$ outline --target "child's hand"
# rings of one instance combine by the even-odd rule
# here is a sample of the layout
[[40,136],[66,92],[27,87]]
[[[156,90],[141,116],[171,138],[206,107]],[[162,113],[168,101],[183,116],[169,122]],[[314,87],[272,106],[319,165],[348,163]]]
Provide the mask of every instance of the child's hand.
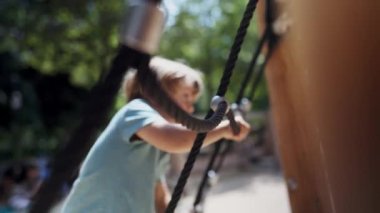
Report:
[[237,141],[241,141],[246,138],[248,134],[250,131],[250,125],[240,116],[236,116],[235,119],[236,123],[239,124],[240,128],[240,130],[239,134],[235,135],[234,135],[232,130],[228,123],[227,131],[225,135],[225,138],[230,140]]

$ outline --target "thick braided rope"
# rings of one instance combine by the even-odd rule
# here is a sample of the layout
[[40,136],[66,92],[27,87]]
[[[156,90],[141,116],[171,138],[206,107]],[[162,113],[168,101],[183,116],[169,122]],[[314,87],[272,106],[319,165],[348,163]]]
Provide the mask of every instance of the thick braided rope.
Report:
[[[227,90],[230,80],[231,75],[241,48],[242,43],[246,34],[247,30],[256,7],[257,0],[250,0],[248,3],[241,22],[236,36],[228,58],[217,94],[218,95],[223,97]],[[182,171],[179,179],[172,195],[172,198],[166,210],[166,213],[170,213],[174,212],[183,191],[185,185],[192,169],[196,158],[200,151],[203,141],[207,134],[198,134],[198,135],[194,143],[188,158]],[[206,118],[210,117],[213,113],[210,109],[206,116]]]
[[[267,64],[274,50],[275,49],[270,49],[267,53],[264,61],[257,74],[255,79],[254,79],[248,96],[252,101],[254,100],[254,96],[257,90],[258,84],[259,84],[265,70]],[[226,148],[226,149],[221,155],[217,164],[213,170],[217,173],[219,171],[223,164],[225,158],[229,151],[230,151],[231,147],[233,144],[227,142],[233,142],[231,141],[226,142],[231,145]]]
[[[193,206],[195,207],[202,201],[203,197],[203,191],[207,183],[209,178],[208,174],[211,170],[218,171],[214,169],[215,162],[220,152],[222,145],[228,143],[233,142],[229,140],[221,140],[216,143],[213,151],[206,168],[203,174],[202,179],[198,188]],[[256,66],[258,58],[268,37],[269,34],[267,29],[265,29],[264,33],[257,46],[254,53],[253,52],[252,58],[246,72],[243,82],[240,87],[235,103],[239,104],[243,97],[246,88],[251,77],[253,73],[254,67]],[[220,166],[224,159],[226,151],[221,154],[219,161],[216,168]]]
[[[275,35],[274,34],[272,30],[268,28],[266,29],[269,29],[267,35],[269,49],[267,53],[266,54],[264,61],[259,70],[257,74],[255,79],[254,79],[250,90],[248,94],[249,99],[254,100],[254,96],[256,92],[261,79],[264,73],[266,67],[271,57],[275,50],[275,48],[279,38]],[[213,169],[217,174],[218,172],[222,166],[225,158],[230,149],[233,144],[229,143],[227,144],[230,144],[222,154],[220,157],[216,167]]]
[[[202,133],[198,134],[191,150],[188,158],[186,162],[179,178],[176,186],[172,195],[172,197],[166,210],[166,213],[170,213],[174,212],[182,193],[185,186],[188,178],[194,165],[194,163],[196,159],[196,157],[199,153],[204,140],[206,136],[206,133]],[[212,114],[208,113],[208,116]],[[211,109],[209,112],[211,112],[212,113]]]
[[162,85],[158,82],[156,73],[150,70],[148,65],[148,61],[144,61],[139,68],[137,75],[139,82],[142,82],[142,85],[140,89],[144,97],[146,97],[149,102],[167,113],[174,118],[176,122],[180,123],[189,129],[198,132],[207,132],[213,129],[222,121],[228,107],[228,103],[225,101],[221,101],[218,106],[214,114],[210,118],[204,119],[199,119],[190,115],[176,104],[165,91],[161,86]]
[[[274,51],[279,38],[274,34],[271,28],[267,27],[266,30],[266,38],[269,48],[268,52],[266,54],[264,61],[259,70],[257,73],[256,77],[253,81],[251,88],[248,94],[249,99],[254,100],[254,96],[256,92],[261,79],[264,73],[266,66],[270,59]],[[216,165],[213,170],[216,173],[218,173],[222,166],[226,156],[231,149],[232,145],[233,147],[232,141],[227,141],[227,147],[223,152],[219,158],[219,159]],[[210,169],[213,169],[212,165],[210,165]],[[220,148],[220,146],[217,151],[215,152],[219,152]],[[200,200],[203,198],[201,197],[198,199]],[[267,25],[270,26],[269,22]],[[266,2],[270,2],[270,0],[269,1]],[[268,13],[268,8],[267,11]]]
[[256,8],[256,7],[258,0],[250,0],[247,5],[246,10],[243,17],[236,35],[235,38],[233,45],[229,54],[221,81],[220,85],[217,91],[217,95],[220,96],[224,96],[228,88],[228,87],[232,73],[236,63],[239,52],[240,52],[241,46],[244,40],[249,24],[250,26],[250,21]]

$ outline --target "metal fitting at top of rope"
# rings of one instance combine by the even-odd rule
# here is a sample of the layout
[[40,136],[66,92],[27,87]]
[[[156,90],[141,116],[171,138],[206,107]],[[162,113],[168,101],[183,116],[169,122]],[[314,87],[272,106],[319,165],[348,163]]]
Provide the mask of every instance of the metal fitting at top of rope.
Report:
[[231,109],[234,111],[237,110],[241,111],[245,113],[249,112],[251,110],[252,104],[250,100],[246,98],[242,98],[239,104],[234,103],[231,105]]
[[[218,96],[214,96],[211,100],[210,107],[213,111],[217,111],[215,110],[219,107],[218,106],[221,102],[225,102],[228,103],[227,102],[224,97]],[[227,104],[228,108],[227,108],[226,112],[230,111],[229,110],[229,105]]]
[[228,104],[228,103],[223,97],[219,96],[214,96],[211,101],[211,109],[215,111],[216,111],[217,108],[219,104],[223,102],[227,103],[228,109],[227,107],[226,114],[226,115],[229,121],[230,121],[230,125],[232,130],[235,136],[236,135],[240,133],[240,126],[236,123],[235,118],[234,112],[233,112]]
[[[231,104],[230,108],[234,115],[235,116],[240,115],[238,116],[243,116],[251,110],[251,102],[246,98],[242,98],[239,104],[235,103]],[[228,112],[227,115],[228,117]]]
[[128,7],[127,14],[124,20],[121,31],[120,40],[121,43],[127,46],[151,55],[157,50],[163,29],[165,20],[165,16],[163,10],[155,3],[151,1],[141,1],[137,3],[133,3]]

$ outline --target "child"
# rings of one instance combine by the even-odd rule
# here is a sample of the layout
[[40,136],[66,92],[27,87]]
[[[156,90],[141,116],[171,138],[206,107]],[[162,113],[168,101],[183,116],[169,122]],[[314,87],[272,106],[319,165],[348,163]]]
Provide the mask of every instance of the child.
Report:
[[[84,161],[77,179],[63,206],[63,213],[92,212],[109,212],[116,213],[120,212],[141,213],[163,212],[167,203],[167,191],[162,180],[169,157],[167,153],[179,153],[189,151],[191,148],[197,133],[175,123],[171,117],[157,107],[151,106],[144,100],[139,92],[139,82],[135,80],[135,72],[128,72],[124,84],[125,92],[129,102],[123,108],[118,111],[91,149]],[[181,108],[189,113],[194,111],[193,105],[202,89],[202,82],[200,73],[180,63],[157,57],[150,61],[150,68],[157,73],[160,82],[164,89]],[[249,131],[249,124],[240,118],[236,118],[241,128],[240,134],[234,136],[227,120],[220,123],[214,130],[210,131],[204,141],[204,145],[208,145],[222,138],[239,141],[245,138]]]

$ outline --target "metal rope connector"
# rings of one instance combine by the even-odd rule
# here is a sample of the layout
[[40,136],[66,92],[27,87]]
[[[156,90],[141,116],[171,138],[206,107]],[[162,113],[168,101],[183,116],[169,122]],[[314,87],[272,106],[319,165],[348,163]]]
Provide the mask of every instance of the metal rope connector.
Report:
[[210,170],[210,172],[209,170],[207,174],[208,178],[208,182],[209,186],[215,186],[217,183],[219,179],[219,178],[218,174],[213,170]]
[[[214,112],[216,111],[218,107],[221,102],[226,102],[228,104],[224,97],[218,96],[217,95],[215,96],[211,99],[210,106],[210,107]],[[226,112],[229,111],[229,106],[226,111]]]
[[[236,135],[240,133],[240,128],[239,124],[236,123],[235,118],[234,112],[232,110],[228,104],[227,112],[226,110],[226,115],[229,121],[230,121],[230,125],[234,134]],[[227,102],[223,97],[219,96],[214,96],[211,101],[211,102],[210,106],[212,110],[216,111],[217,108],[220,103],[223,102],[227,103]]]
[[243,98],[241,99],[239,104],[235,103],[232,104],[230,108],[231,108],[232,112],[233,110],[235,114],[238,113],[246,113],[250,111],[252,106],[252,104],[250,100],[246,98]]
[[127,11],[127,13],[122,26],[120,38],[120,43],[132,48],[143,52],[149,54],[153,54],[157,50],[162,33],[164,25],[165,19],[163,10],[156,4],[150,1],[141,1],[141,2],[130,5]]
[[249,99],[245,98],[243,98],[240,103],[240,108],[243,112],[247,112],[246,113],[250,111],[252,107],[252,103]]

